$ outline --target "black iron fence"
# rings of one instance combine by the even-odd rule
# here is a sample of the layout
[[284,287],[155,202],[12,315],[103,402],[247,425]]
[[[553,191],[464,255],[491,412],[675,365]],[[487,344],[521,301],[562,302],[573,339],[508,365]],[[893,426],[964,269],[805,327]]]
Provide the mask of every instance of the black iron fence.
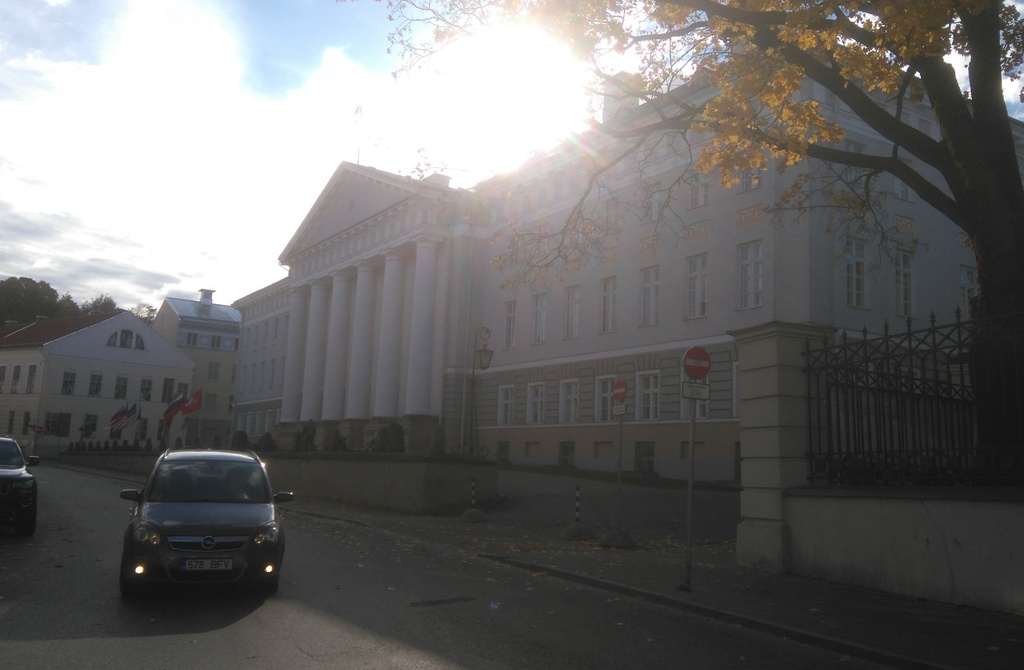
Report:
[[832,486],[897,485],[968,486],[1021,486],[1024,480],[1024,315],[996,320],[961,320],[958,312],[955,324],[937,326],[933,315],[927,328],[914,330],[909,320],[903,332],[890,332],[888,325],[881,336],[869,336],[866,329],[856,338],[843,333],[834,341],[808,342],[806,350],[811,484]]

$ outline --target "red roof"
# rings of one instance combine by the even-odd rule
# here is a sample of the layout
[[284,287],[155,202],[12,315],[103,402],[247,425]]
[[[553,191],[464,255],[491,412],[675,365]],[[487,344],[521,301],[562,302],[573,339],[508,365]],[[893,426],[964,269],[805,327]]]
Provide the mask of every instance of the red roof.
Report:
[[114,317],[126,311],[122,309],[117,309],[112,311],[91,313],[83,316],[52,318],[40,318],[32,322],[0,325],[0,349],[7,348],[27,348],[40,347],[48,343]]

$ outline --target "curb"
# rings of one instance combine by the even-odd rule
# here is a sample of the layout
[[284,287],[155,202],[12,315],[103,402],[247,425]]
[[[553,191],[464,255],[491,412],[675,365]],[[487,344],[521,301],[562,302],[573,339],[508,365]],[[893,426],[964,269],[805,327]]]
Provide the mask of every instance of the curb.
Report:
[[725,610],[697,604],[662,594],[648,591],[620,583],[498,555],[477,554],[479,557],[528,571],[545,573],[550,576],[635,598],[639,600],[744,627],[812,646],[905,670],[956,670],[948,666],[937,665],[889,652],[823,635],[802,629],[779,624]]

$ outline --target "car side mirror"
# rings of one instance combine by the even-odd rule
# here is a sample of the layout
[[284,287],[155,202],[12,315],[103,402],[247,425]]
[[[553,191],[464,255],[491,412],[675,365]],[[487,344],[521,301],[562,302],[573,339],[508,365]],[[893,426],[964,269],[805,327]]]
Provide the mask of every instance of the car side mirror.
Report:
[[30,455],[27,460],[27,464],[29,467],[37,465],[40,463],[40,457],[36,455]]
[[274,492],[273,498],[275,503],[284,503],[292,501],[294,498],[293,492]]
[[141,491],[134,489],[125,489],[120,492],[120,498],[131,501],[135,502],[139,502],[141,499]]

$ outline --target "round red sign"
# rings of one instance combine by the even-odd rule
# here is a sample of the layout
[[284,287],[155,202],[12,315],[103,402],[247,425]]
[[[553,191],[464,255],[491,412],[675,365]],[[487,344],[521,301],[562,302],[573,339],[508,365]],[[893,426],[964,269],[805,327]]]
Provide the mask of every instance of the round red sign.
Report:
[[618,402],[623,402],[626,397],[627,390],[626,381],[618,380],[613,384],[612,391],[613,399]]
[[683,357],[683,368],[688,377],[692,379],[702,379],[706,378],[710,370],[710,356],[706,349],[697,345],[686,350]]

